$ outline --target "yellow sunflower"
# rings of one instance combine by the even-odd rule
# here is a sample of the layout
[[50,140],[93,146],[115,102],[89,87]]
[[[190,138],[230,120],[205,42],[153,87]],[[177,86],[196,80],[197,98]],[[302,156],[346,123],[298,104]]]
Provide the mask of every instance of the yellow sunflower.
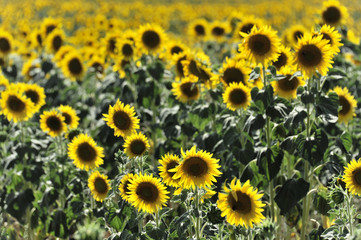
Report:
[[343,179],[346,184],[346,188],[353,194],[361,196],[361,158],[357,161],[354,159],[345,167]]
[[331,0],[323,2],[323,7],[320,13],[322,18],[323,23],[328,25],[335,26],[343,25],[347,23],[347,19],[349,16],[347,9],[345,6],[341,5],[339,1],[335,0]]
[[67,127],[65,123],[65,118],[59,112],[55,110],[50,110],[52,111],[44,111],[40,116],[40,127],[43,131],[48,133],[50,136],[55,137],[61,135],[62,133],[67,131]]
[[302,25],[293,25],[288,29],[286,30],[287,34],[287,42],[292,46],[297,45],[298,41],[308,32],[309,32],[307,28]]
[[188,29],[188,34],[196,38],[205,38],[208,36],[209,32],[209,25],[207,21],[203,19],[196,19],[189,24]]
[[60,29],[54,29],[48,36],[46,39],[45,44],[47,48],[48,51],[52,53],[56,53],[61,47],[64,43],[65,37],[65,33]]
[[334,53],[339,53],[340,51],[340,47],[344,45],[341,42],[341,35],[335,28],[328,25],[323,25],[321,29],[320,29],[318,33],[314,33],[322,35],[322,39],[328,40],[328,42],[331,46]]
[[136,114],[134,108],[129,105],[126,105],[123,103],[118,99],[114,106],[109,106],[108,114],[103,114],[104,118],[103,118],[107,123],[107,125],[113,129],[114,129],[114,135],[116,136],[120,136],[125,137],[132,134],[132,133],[136,131],[136,129],[139,129],[139,122],[140,120],[134,115]]
[[134,42],[128,39],[117,40],[116,46],[118,50],[118,55],[122,58],[128,60],[132,59],[136,54],[136,49],[134,45]]
[[49,18],[45,18],[42,23],[41,28],[40,35],[41,33],[42,39],[46,39],[46,38],[54,29],[59,28],[61,27],[61,23],[59,19]]
[[290,66],[293,64],[292,59],[291,49],[282,45],[281,45],[279,49],[279,54],[280,54],[277,59],[272,64],[277,70],[281,70],[283,67]]
[[179,187],[179,179],[175,180],[173,177],[175,173],[168,171],[178,166],[180,162],[180,157],[174,154],[166,153],[159,161],[159,163],[162,165],[158,167],[159,171],[159,175],[163,180],[163,181],[166,185],[175,187]]
[[124,147],[124,151],[129,158],[134,158],[138,156],[142,156],[150,147],[150,145],[146,136],[139,132],[140,133],[134,133],[130,135],[125,138],[125,142],[123,146]]
[[107,194],[111,188],[109,182],[110,181],[106,175],[100,174],[98,171],[94,171],[90,176],[88,180],[88,187],[89,187],[94,198],[97,201],[104,202],[102,201],[106,198]]
[[104,156],[102,147],[97,146],[96,142],[91,137],[86,134],[81,133],[74,138],[68,145],[68,154],[69,158],[73,160],[74,165],[79,168],[87,171],[95,168],[100,166],[103,162],[103,158]]
[[334,52],[329,44],[327,40],[322,39],[322,35],[314,37],[310,34],[306,34],[298,43],[295,48],[294,59],[294,63],[297,64],[298,69],[301,70],[305,78],[309,78],[317,71],[323,76],[327,74],[329,68],[333,66],[330,64],[334,62],[330,59],[332,59]]
[[245,109],[250,105],[251,99],[250,94],[250,90],[247,86],[243,85],[240,81],[239,83],[232,82],[231,84],[226,87],[225,91],[223,94],[223,102],[227,104],[227,108],[233,111],[237,111],[236,110],[241,108]]
[[178,166],[168,171],[175,172],[173,179],[180,179],[179,183],[182,187],[187,189],[192,188],[198,187],[202,188],[209,187],[216,181],[216,177],[220,176],[222,173],[218,170],[220,167],[218,159],[212,158],[213,154],[207,152],[202,150],[196,152],[196,146],[194,146],[185,153],[181,150],[183,160],[181,162]]
[[241,83],[246,86],[248,86],[248,84],[249,76],[252,70],[251,69],[246,63],[246,62],[241,60],[237,61],[233,59],[228,59],[227,57],[226,62],[223,63],[222,67],[219,71],[219,73],[221,80],[224,85],[224,86],[228,86],[232,83]]
[[9,85],[9,83],[8,79],[6,79],[1,73],[0,76],[0,92],[6,90],[6,89]]
[[137,44],[136,44],[143,53],[148,54],[152,54],[160,52],[165,45],[167,41],[167,39],[166,35],[164,31],[160,26],[152,24],[147,24],[140,27],[138,35]]
[[242,225],[248,228],[248,227],[253,228],[253,224],[258,224],[262,222],[265,218],[262,213],[264,211],[263,207],[266,205],[260,200],[264,194],[259,194],[258,191],[251,186],[248,179],[242,186],[238,179],[234,178],[231,183],[230,189],[224,186],[225,193],[219,193],[218,197],[217,206],[222,212],[221,216],[223,217],[226,216],[226,221],[232,225]]
[[178,54],[185,51],[190,49],[184,44],[180,41],[176,41],[172,40],[174,41],[168,41],[166,45],[167,56],[170,60],[171,59],[173,55]]
[[118,188],[120,193],[121,197],[128,202],[129,202],[130,193],[129,187],[130,181],[134,179],[134,178],[138,176],[131,173],[126,174],[128,175],[123,176],[123,178],[122,178]]
[[118,72],[120,77],[120,78],[124,78],[126,75],[125,71],[124,71],[126,67],[130,67],[131,66],[131,62],[129,60],[119,57],[118,56],[115,60],[115,63],[112,68],[113,72]]
[[34,58],[36,57],[32,58],[31,58],[24,63],[22,69],[21,73],[25,78],[25,80],[29,80],[33,79],[36,75],[36,69],[40,69],[41,67],[40,63],[39,61]]
[[341,108],[338,113],[338,121],[347,124],[355,115],[356,117],[355,108],[357,107],[357,103],[354,97],[354,96],[351,95],[346,87],[342,88],[338,86],[333,89],[333,90],[339,97],[339,104]]
[[259,18],[257,18],[253,16],[247,16],[241,19],[241,20],[236,26],[234,33],[234,38],[238,40],[242,40],[242,38],[240,34],[241,33],[249,34],[254,26],[255,26],[258,28],[260,28],[263,24],[263,20]]
[[292,68],[285,67],[287,68],[283,68],[280,72],[280,74],[284,75],[285,77],[276,81],[272,81],[271,84],[274,89],[274,93],[282,97],[287,99],[291,99],[296,98],[297,89],[299,86],[303,86],[305,85],[305,81],[300,77],[292,77],[295,72]]
[[79,118],[76,113],[76,112],[71,106],[65,105],[60,105],[58,108],[58,109],[61,113],[65,120],[64,121],[68,127],[69,129],[73,129],[78,127],[79,123]]
[[1,106],[0,111],[1,114],[5,115],[8,120],[9,121],[13,120],[16,123],[20,121],[25,121],[32,117],[35,112],[35,107],[33,103],[30,99],[18,92],[18,90],[10,87],[4,91],[1,92],[0,105]]
[[228,22],[225,22],[215,21],[211,23],[209,27],[210,33],[214,39],[218,41],[222,41],[225,40],[225,36],[230,32],[230,26]]
[[208,89],[215,88],[218,82],[218,78],[216,78],[212,71],[210,67],[204,64],[203,64],[199,61],[193,59],[191,60],[183,60],[182,62],[184,75],[187,76],[192,75],[198,78],[201,83]]
[[113,57],[118,53],[117,44],[118,39],[122,38],[121,37],[121,33],[118,31],[114,31],[116,32],[107,33],[104,39],[102,39],[102,44],[105,48],[104,52],[108,55],[112,57]]
[[191,76],[185,77],[180,80],[182,81],[176,81],[172,83],[172,91],[176,98],[178,100],[185,103],[189,101],[193,101],[198,99],[200,96],[200,89],[197,84],[198,80],[198,78],[192,75]]
[[240,33],[243,38],[244,36],[243,42],[239,46],[239,52],[244,55],[245,58],[250,59],[251,62],[258,64],[266,65],[270,62],[276,60],[279,54],[280,40],[277,35],[277,32],[273,30],[268,26],[263,26],[258,29],[257,27],[253,27],[250,34]]
[[10,53],[14,47],[13,44],[14,41],[12,35],[10,33],[3,30],[0,30],[0,52],[2,55],[6,55]]
[[93,70],[91,71],[96,73],[98,78],[102,78],[106,67],[104,58],[98,55],[93,55],[91,58],[87,63],[88,67],[92,69]]
[[76,49],[72,46],[66,45],[62,45],[64,46],[61,46],[59,50],[55,53],[53,60],[56,62],[54,63],[58,63],[62,62],[66,55],[71,52],[76,52]]
[[168,194],[170,193],[166,189],[166,187],[162,184],[160,179],[153,177],[153,175],[141,174],[136,177],[130,180],[130,184],[128,185],[129,193],[130,195],[128,199],[130,203],[140,211],[146,212],[151,214],[157,212],[164,206],[165,206],[169,198]]
[[65,56],[61,63],[63,72],[65,76],[69,78],[74,81],[77,80],[81,80],[82,75],[86,72],[85,67],[80,56],[77,52],[69,52],[69,53],[65,55]]
[[34,110],[35,112],[39,111],[41,107],[45,104],[45,97],[46,99],[44,88],[39,86],[36,84],[22,84],[22,90],[27,98],[29,98],[33,103],[35,108]]

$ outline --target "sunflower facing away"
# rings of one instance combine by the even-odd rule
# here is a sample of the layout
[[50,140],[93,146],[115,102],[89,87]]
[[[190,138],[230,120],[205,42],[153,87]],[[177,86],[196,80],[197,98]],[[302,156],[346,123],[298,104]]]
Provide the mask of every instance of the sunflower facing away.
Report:
[[90,176],[88,180],[88,187],[89,187],[94,198],[97,201],[104,202],[102,201],[106,198],[107,194],[111,188],[110,186],[108,177],[106,175],[100,174],[97,170],[90,175]]
[[82,133],[75,137],[68,145],[68,154],[69,158],[73,160],[74,165],[79,168],[87,171],[95,168],[103,164],[103,159],[104,155],[103,152],[103,148],[98,146],[92,138],[86,134]]
[[241,225],[252,228],[253,224],[257,224],[261,222],[265,218],[262,213],[264,209],[262,207],[266,206],[260,199],[264,195],[258,193],[257,189],[253,189],[248,179],[242,186],[238,179],[234,178],[231,183],[230,189],[224,186],[225,193],[219,193],[219,197],[217,203],[218,208],[222,211],[221,217],[227,216],[226,217],[227,222],[231,224],[236,226]]
[[5,115],[8,120],[9,121],[13,120],[16,123],[20,121],[25,121],[32,117],[36,110],[34,105],[32,101],[28,98],[23,95],[16,90],[9,87],[9,89],[5,89],[7,90],[1,92],[0,107],[1,105],[0,113],[4,115]]
[[163,181],[166,185],[175,187],[179,187],[179,179],[175,180],[173,177],[175,173],[168,171],[178,166],[180,162],[180,158],[176,155],[174,154],[166,153],[159,161],[159,163],[162,165],[158,167],[159,171],[159,175],[163,180]]
[[248,66],[245,61],[239,60],[241,61],[237,61],[233,59],[229,59],[227,58],[225,63],[223,63],[223,65],[219,72],[221,79],[222,83],[226,86],[230,85],[232,83],[241,83],[246,86],[248,86],[248,82],[249,76],[252,70]]
[[196,146],[194,146],[184,154],[182,149],[182,155],[183,159],[179,165],[173,169],[169,170],[171,172],[175,172],[173,179],[180,179],[179,183],[182,187],[187,189],[191,188],[200,187],[200,188],[209,187],[216,181],[216,177],[220,176],[222,173],[218,170],[220,167],[218,159],[212,158],[213,154],[207,152],[202,150],[196,152]]
[[348,16],[349,16],[347,9],[345,6],[341,5],[339,1],[334,0],[331,0],[323,2],[323,7],[321,11],[321,16],[324,24],[327,24],[332,26],[336,26],[344,24],[346,24]]
[[65,123],[65,118],[56,110],[53,110],[49,111],[44,111],[42,115],[40,115],[40,127],[43,131],[48,133],[50,136],[55,137],[61,135],[62,133],[67,131],[67,127]]
[[125,142],[123,146],[124,147],[124,151],[128,157],[133,158],[138,156],[142,156],[150,147],[148,140],[146,136],[139,132],[140,133],[134,133],[130,135],[125,138]]
[[338,121],[347,124],[355,115],[356,117],[355,109],[357,106],[357,102],[354,97],[354,96],[351,95],[346,87],[342,88],[338,86],[333,89],[333,90],[339,97],[339,104],[341,108],[338,113]]
[[250,93],[250,89],[246,86],[241,83],[235,83],[233,82],[226,88],[224,93],[223,94],[223,102],[227,104],[227,108],[233,111],[237,111],[236,110],[241,108],[246,109],[250,104],[251,98]]
[[281,70],[280,73],[281,74],[285,76],[284,78],[280,79],[277,81],[272,81],[271,84],[274,89],[275,94],[276,94],[286,99],[291,99],[296,98],[297,89],[300,85],[301,86],[305,85],[305,81],[303,81],[302,77],[297,77],[292,75],[296,72],[291,68],[286,67]]
[[353,194],[361,196],[361,158],[357,161],[354,159],[345,167],[343,179],[346,184],[346,188]]
[[198,99],[200,96],[200,89],[197,84],[198,80],[198,78],[192,75],[188,76],[190,77],[185,77],[180,81],[176,81],[172,83],[172,91],[176,98],[178,100],[185,103],[189,101],[193,101]]
[[160,51],[164,46],[167,40],[166,39],[166,35],[164,31],[160,26],[148,24],[140,27],[137,41],[137,45],[143,52],[147,54],[150,53],[156,53]]
[[253,27],[250,34],[240,33],[243,38],[244,36],[243,42],[239,46],[239,51],[245,58],[250,59],[252,63],[266,65],[271,61],[275,61],[278,57],[279,53],[280,40],[277,35],[277,32],[273,30],[268,26],[263,26],[259,28]]
[[121,197],[128,202],[129,202],[130,193],[129,187],[130,181],[134,179],[134,178],[138,176],[139,175],[134,175],[133,173],[129,173],[126,175],[122,177],[124,178],[122,178],[118,188],[120,193]]
[[114,135],[116,136],[120,136],[125,137],[131,134],[137,130],[135,129],[139,129],[139,122],[140,120],[136,117],[135,116],[135,112],[134,107],[129,106],[131,105],[126,105],[117,99],[117,101],[114,106],[109,106],[108,114],[103,114],[104,118],[103,118],[107,123],[107,125],[113,129],[114,129]]
[[310,34],[306,34],[298,43],[295,48],[294,59],[294,63],[297,64],[298,69],[301,70],[305,78],[309,78],[317,71],[323,76],[327,74],[329,68],[333,66],[331,64],[332,62],[332,57],[334,54],[334,52],[329,44],[327,40],[322,39],[322,35],[314,37]]
[[166,203],[169,198],[169,193],[166,189],[166,187],[162,184],[160,179],[153,177],[153,175],[148,175],[146,174],[144,175],[141,174],[131,180],[128,187],[130,196],[128,197],[130,203],[140,211],[146,212],[151,214],[156,212],[160,210]]
[[64,123],[65,122],[69,129],[73,129],[78,127],[79,123],[79,118],[76,113],[76,112],[71,106],[65,105],[60,105],[58,108],[61,113],[65,119]]

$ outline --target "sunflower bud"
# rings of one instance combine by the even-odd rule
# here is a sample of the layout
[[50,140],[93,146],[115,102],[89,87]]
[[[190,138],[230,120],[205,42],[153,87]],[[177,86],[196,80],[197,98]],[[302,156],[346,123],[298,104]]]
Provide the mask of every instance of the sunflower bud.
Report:
[[333,201],[337,204],[341,204],[344,200],[344,195],[342,191],[341,190],[337,190],[333,192],[331,196]]

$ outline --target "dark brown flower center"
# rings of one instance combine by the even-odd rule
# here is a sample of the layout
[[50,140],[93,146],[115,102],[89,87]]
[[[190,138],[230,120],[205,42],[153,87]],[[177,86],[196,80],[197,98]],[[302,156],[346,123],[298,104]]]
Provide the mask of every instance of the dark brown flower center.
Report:
[[155,32],[151,30],[147,30],[149,31],[145,31],[142,36],[142,41],[145,45],[148,48],[153,49],[158,47],[160,43],[160,36]]
[[72,118],[68,113],[64,113],[63,111],[62,115],[65,119],[65,123],[68,125],[71,124],[72,120]]
[[198,88],[194,83],[188,82],[187,83],[183,83],[180,88],[181,88],[181,92],[185,95],[190,98],[197,96],[199,92]]
[[225,34],[225,29],[221,27],[214,27],[212,30],[212,34],[215,36],[221,36]]
[[116,45],[116,40],[114,38],[110,38],[108,41],[108,51],[112,53],[115,53]]
[[52,42],[53,46],[53,48],[55,51],[56,52],[59,50],[62,45],[63,40],[62,39],[60,36],[55,36],[57,37],[54,37]]
[[53,31],[56,27],[55,25],[50,25],[46,27],[46,35],[47,35]]
[[144,141],[138,139],[133,141],[132,141],[130,145],[130,149],[133,154],[138,156],[143,154],[144,153],[146,149],[146,145],[145,145]]
[[339,114],[344,115],[348,114],[351,108],[351,105],[349,101],[343,96],[339,96],[339,105],[342,107],[340,111],[339,110]]
[[16,96],[9,96],[7,100],[7,106],[12,112],[16,112],[20,113],[20,112],[24,111],[24,110],[26,106],[24,102]]
[[312,44],[308,44],[310,45],[306,45],[302,46],[298,53],[298,59],[301,64],[307,67],[315,67],[321,62],[322,58],[322,54],[319,48],[316,46]]
[[286,75],[286,77],[282,79],[278,80],[278,82],[277,83],[279,88],[284,91],[291,91],[296,90],[299,84],[298,78],[297,77],[293,77],[291,80],[292,75]]
[[3,37],[1,37],[0,40],[0,51],[4,53],[5,53],[9,52],[11,47],[10,46],[9,40],[7,38]]
[[247,100],[247,96],[245,92],[241,89],[233,89],[230,93],[229,97],[229,101],[233,104],[237,105],[245,103]]
[[199,72],[199,76],[198,74],[199,79],[205,82],[210,80],[211,77],[209,73],[207,73],[204,69],[200,68],[198,68]]
[[328,7],[322,14],[323,19],[326,24],[332,24],[330,25],[337,24],[341,19],[341,11],[337,7],[331,6],[332,7]]
[[171,48],[171,52],[172,56],[173,54],[177,54],[183,52],[183,49],[182,48],[178,46],[175,46]]
[[208,170],[208,166],[204,159],[203,159],[199,157],[191,157],[185,160],[183,170],[184,168],[185,173],[194,177],[201,177],[206,174],[207,174]]
[[358,188],[359,187],[361,186],[361,169],[357,169],[352,172],[352,173],[354,181],[354,182],[358,184]]
[[130,191],[128,187],[129,187],[130,181],[128,180],[124,183],[123,188],[123,189],[126,195],[130,195],[128,192]]
[[129,44],[124,44],[122,48],[122,52],[124,56],[129,57],[133,55],[133,49],[131,45]]
[[91,67],[95,69],[95,71],[99,73],[103,73],[104,69],[101,63],[97,62],[94,62]]
[[304,34],[302,33],[304,32],[299,31],[295,31],[293,34],[294,41],[296,42],[301,38],[302,38]]
[[158,189],[154,184],[147,182],[143,182],[139,184],[136,190],[136,194],[143,200],[147,202],[155,202],[158,198],[159,194],[159,190]]
[[103,194],[108,192],[108,186],[106,182],[103,178],[97,177],[94,182],[94,187],[96,191],[97,192]]
[[198,36],[204,36],[205,34],[205,30],[204,26],[200,25],[196,25],[194,29],[195,29],[195,33],[196,32]]
[[78,75],[83,72],[83,67],[79,59],[78,58],[74,58],[70,60],[68,64],[69,70],[73,75]]
[[128,114],[122,111],[116,111],[115,113],[114,111],[113,120],[114,124],[118,129],[123,130],[128,130],[130,128],[131,124],[131,120]]
[[96,155],[96,151],[93,146],[91,146],[88,142],[84,142],[80,144],[79,143],[77,150],[77,156],[82,160],[80,161],[90,162],[95,160],[97,153]]
[[241,27],[240,32],[247,33],[248,35],[251,31],[254,25],[253,23],[248,23],[246,24],[245,24]]
[[184,56],[180,58],[177,60],[176,67],[176,69],[178,73],[181,77],[184,77],[184,73],[182,61],[186,59],[186,56]]
[[271,49],[271,43],[270,39],[266,36],[261,34],[258,34],[251,37],[250,36],[249,42],[248,44],[249,48],[253,54],[261,56],[267,54]]
[[328,40],[330,45],[332,45],[333,44],[332,39],[328,34],[324,33],[322,33],[322,39]]
[[242,82],[245,86],[246,85],[244,77],[244,75],[241,71],[240,69],[234,67],[230,67],[225,70],[223,74],[223,79],[227,84],[228,85],[231,83],[235,82],[236,83]]
[[179,165],[178,162],[174,161],[172,161],[168,163],[166,167],[168,175],[172,178],[174,176],[175,172],[170,172],[168,171],[178,166]]
[[51,131],[55,131],[55,132],[63,130],[62,129],[61,119],[58,118],[60,117],[55,116],[51,116],[47,118],[46,123],[46,124]]
[[287,63],[287,55],[285,53],[281,52],[278,58],[274,63],[273,61],[273,67],[274,65],[277,69],[278,70],[282,67],[286,65]]
[[228,195],[228,198],[227,198],[229,206],[231,207],[233,211],[243,214],[246,214],[252,211],[252,205],[250,197],[246,194],[241,192],[242,191],[236,191],[237,199],[237,201],[230,192]]
[[31,101],[36,105],[38,102],[40,98],[40,97],[36,91],[32,90],[29,90],[25,91],[25,94],[28,99],[29,97]]
[[124,68],[126,68],[124,67],[130,64],[130,61],[123,59],[122,59],[121,63],[121,67]]
[[39,45],[41,46],[42,44],[42,38],[40,34],[37,34],[36,37],[36,39]]

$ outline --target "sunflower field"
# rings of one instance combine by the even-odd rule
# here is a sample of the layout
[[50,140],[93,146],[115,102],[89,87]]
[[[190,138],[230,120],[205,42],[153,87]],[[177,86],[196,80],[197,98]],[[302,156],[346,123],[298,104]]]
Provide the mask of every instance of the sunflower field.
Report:
[[361,1],[313,0],[215,1],[165,0],[161,1],[73,0],[56,1],[48,0],[1,0],[0,7],[0,239],[29,240],[58,239],[93,240],[103,239],[120,240],[234,240],[238,239],[279,240],[361,239],[361,24]]

